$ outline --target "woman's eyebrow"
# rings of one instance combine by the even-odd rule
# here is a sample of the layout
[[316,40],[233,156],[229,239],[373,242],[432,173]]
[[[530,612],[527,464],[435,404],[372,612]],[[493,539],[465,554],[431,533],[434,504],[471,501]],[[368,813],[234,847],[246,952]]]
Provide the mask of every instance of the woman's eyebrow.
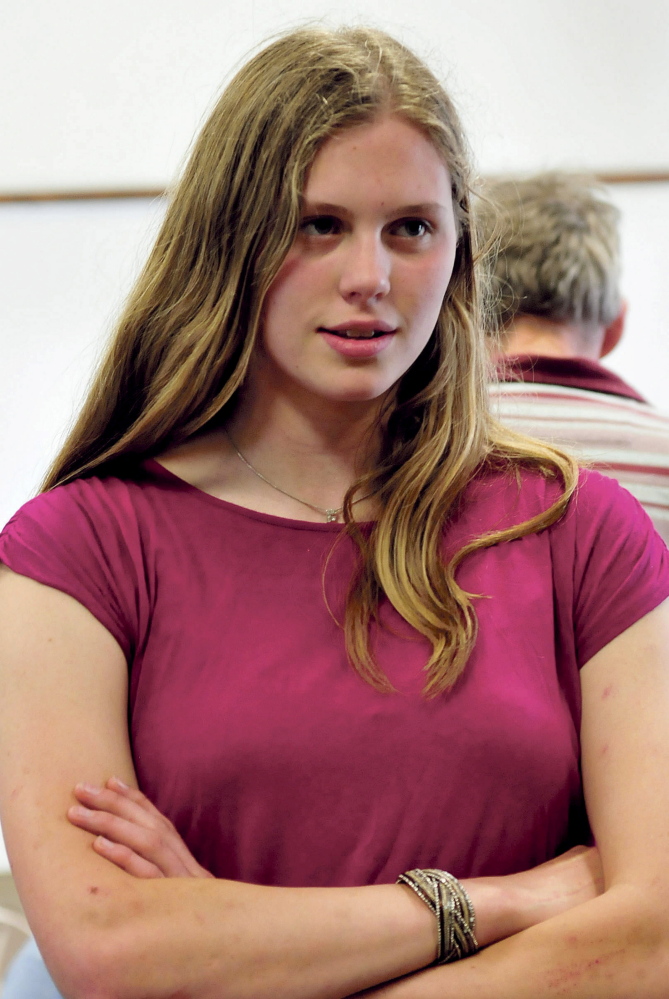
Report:
[[[423,215],[438,214],[446,211],[446,206],[438,202],[424,202],[394,207],[387,213],[387,218],[403,215]],[[333,215],[347,218],[354,214],[351,210],[343,206],[327,202],[316,202],[302,201],[302,214],[307,215]]]
[[421,215],[438,214],[446,210],[446,206],[438,202],[424,202],[421,203],[402,206],[391,214]]
[[342,206],[326,202],[311,202],[303,200],[301,207],[302,213],[306,215],[332,215],[348,217],[352,214],[350,210]]

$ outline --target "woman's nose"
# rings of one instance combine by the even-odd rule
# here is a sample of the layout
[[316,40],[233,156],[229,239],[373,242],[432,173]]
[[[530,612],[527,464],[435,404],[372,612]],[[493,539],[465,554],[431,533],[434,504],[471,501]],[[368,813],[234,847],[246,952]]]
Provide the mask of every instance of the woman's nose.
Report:
[[343,263],[340,279],[340,293],[347,301],[365,303],[385,297],[390,289],[390,273],[391,263],[389,254],[381,239],[376,236],[366,236],[357,239],[352,238],[345,248]]

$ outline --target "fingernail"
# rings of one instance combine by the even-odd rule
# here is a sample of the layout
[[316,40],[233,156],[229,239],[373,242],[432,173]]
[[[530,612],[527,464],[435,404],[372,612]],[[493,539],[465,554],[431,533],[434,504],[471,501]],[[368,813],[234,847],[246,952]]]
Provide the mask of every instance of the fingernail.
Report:
[[88,793],[95,794],[99,794],[101,791],[100,787],[86,783],[79,783],[76,785],[77,789],[78,789]]
[[71,806],[68,810],[68,814],[75,817],[81,818],[85,818],[93,814],[92,811],[82,806],[77,805]]
[[129,790],[129,786],[118,777],[115,776],[110,779],[109,783],[113,784],[120,789],[125,791]]
[[104,836],[98,835],[96,838],[96,843],[101,846],[106,847],[110,847],[114,845],[113,843]]

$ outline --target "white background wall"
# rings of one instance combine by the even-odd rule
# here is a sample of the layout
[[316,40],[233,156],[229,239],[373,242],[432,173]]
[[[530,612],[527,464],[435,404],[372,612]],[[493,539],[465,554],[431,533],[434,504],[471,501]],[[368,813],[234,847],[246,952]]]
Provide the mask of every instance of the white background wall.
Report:
[[[0,192],[165,186],[175,176],[193,134],[223,81],[245,55],[271,33],[309,19],[371,23],[395,33],[430,61],[458,100],[481,172],[494,173],[564,167],[604,171],[669,170],[669,6],[665,0],[505,0],[346,0],[336,5],[320,0],[188,0],[58,0],[26,0],[3,8],[0,36]],[[0,523],[33,492],[80,399],[105,336],[139,266],[162,211],[162,202],[124,201],[0,205],[0,357],[3,391],[0,397]],[[669,248],[669,184],[612,187],[611,194],[623,211],[624,287],[630,302],[629,334],[609,362],[658,405],[669,409],[669,326],[664,299]]]
[[42,187],[160,185],[174,174],[194,130],[224,78],[243,57],[271,33],[309,18],[374,23],[395,33],[431,61],[449,83],[462,108],[482,167],[488,172],[563,164],[615,169],[666,167],[669,162],[667,63],[669,55],[669,4],[664,0],[370,0],[187,0],[23,0],[3,7],[0,41],[0,132],[7,152],[0,159],[0,190]]

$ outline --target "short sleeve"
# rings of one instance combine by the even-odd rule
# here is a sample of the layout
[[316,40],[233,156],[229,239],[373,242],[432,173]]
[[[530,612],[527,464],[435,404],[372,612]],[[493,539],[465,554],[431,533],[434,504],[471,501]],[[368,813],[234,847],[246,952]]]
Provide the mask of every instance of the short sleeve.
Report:
[[576,657],[580,668],[607,644],[669,596],[669,553],[647,514],[635,498],[613,479],[590,470],[581,472],[579,485],[565,516],[551,529],[556,593],[570,599]]
[[[84,479],[56,488],[29,501],[13,516],[0,534],[0,560],[15,572],[67,593],[86,607],[115,638],[129,660],[133,656],[138,642],[147,601],[144,559],[135,519],[128,503],[118,502],[119,497],[112,497],[100,479]],[[121,491],[124,484],[116,480]]]

